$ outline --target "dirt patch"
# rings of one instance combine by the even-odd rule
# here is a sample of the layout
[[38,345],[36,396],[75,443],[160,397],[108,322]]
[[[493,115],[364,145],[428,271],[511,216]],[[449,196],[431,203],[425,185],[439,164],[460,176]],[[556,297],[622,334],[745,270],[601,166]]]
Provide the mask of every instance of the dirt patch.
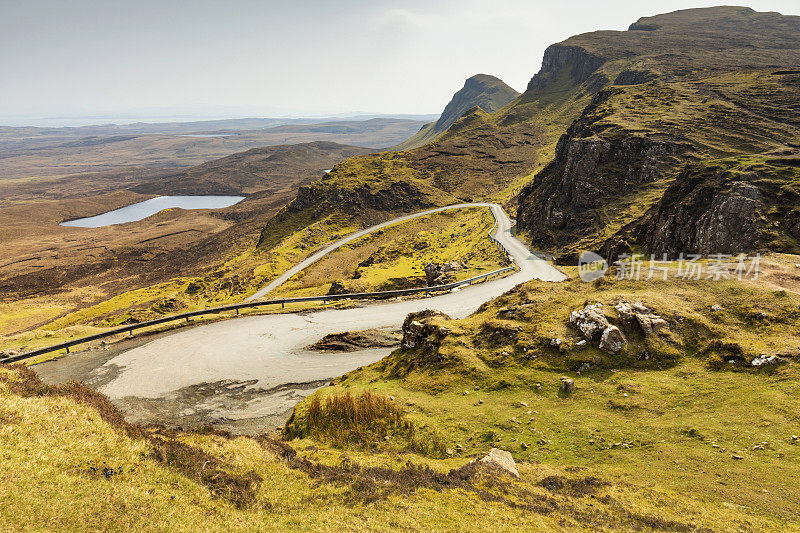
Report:
[[321,352],[350,352],[370,348],[396,347],[400,345],[401,334],[396,331],[386,331],[371,329],[359,331],[346,332],[327,335],[317,342],[308,347],[309,350]]
[[[288,383],[269,388],[256,387],[257,380],[239,381],[231,379],[188,386],[156,398],[148,398],[131,396],[113,400],[114,405],[124,413],[128,421],[139,424],[157,424],[181,430],[190,430],[209,427],[239,435],[250,435],[272,431],[283,426],[290,417],[294,406],[316,390],[327,384],[327,379],[302,383]],[[239,412],[246,409],[254,414],[245,418],[234,417],[228,413]]]

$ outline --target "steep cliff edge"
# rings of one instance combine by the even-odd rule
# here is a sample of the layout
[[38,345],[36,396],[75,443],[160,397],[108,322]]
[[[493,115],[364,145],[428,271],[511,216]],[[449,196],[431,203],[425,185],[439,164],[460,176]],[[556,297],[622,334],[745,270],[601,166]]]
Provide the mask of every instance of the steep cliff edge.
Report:
[[[554,158],[519,194],[518,227],[535,245],[555,252],[563,262],[572,262],[584,248],[611,254],[641,249],[674,253],[747,251],[768,245],[785,250],[796,246],[792,238],[764,239],[761,213],[773,206],[745,185],[704,189],[702,196],[690,186],[693,165],[712,160],[790,149],[800,143],[800,44],[800,18],[756,12],[747,8],[714,8],[683,11],[641,19],[626,32],[595,32],[574,37],[547,49],[541,70],[532,80],[519,102],[540,102],[555,91],[579,82],[595,96],[558,142]],[[764,179],[788,179],[786,174],[758,164],[750,181]],[[683,195],[697,194],[697,206],[709,207],[711,211],[689,208],[675,210]],[[797,221],[781,220],[781,224],[793,227]]]
[[415,148],[430,142],[447,130],[460,118],[471,109],[477,106],[487,113],[493,113],[499,110],[518,97],[519,93],[498,78],[485,74],[477,74],[467,79],[462,89],[455,93],[437,121],[427,124],[415,135],[395,148],[399,150]]

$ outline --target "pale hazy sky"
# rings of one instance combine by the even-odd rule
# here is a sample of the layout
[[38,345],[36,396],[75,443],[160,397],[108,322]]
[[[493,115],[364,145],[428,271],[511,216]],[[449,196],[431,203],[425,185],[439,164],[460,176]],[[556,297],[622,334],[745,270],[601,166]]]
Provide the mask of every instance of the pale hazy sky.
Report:
[[[438,113],[467,77],[476,73],[495,74],[520,92],[539,68],[545,46],[578,33],[600,29],[623,29],[640,17],[692,7],[716,5],[721,2],[698,0],[599,1],[571,0],[356,0],[352,1],[270,0],[0,0],[0,116],[18,115],[41,116],[107,113],[135,109],[222,105],[237,108],[252,107],[255,114],[269,115],[275,108],[291,112],[319,113],[370,112],[395,113]],[[755,0],[740,2],[760,11],[800,14],[799,0]]]

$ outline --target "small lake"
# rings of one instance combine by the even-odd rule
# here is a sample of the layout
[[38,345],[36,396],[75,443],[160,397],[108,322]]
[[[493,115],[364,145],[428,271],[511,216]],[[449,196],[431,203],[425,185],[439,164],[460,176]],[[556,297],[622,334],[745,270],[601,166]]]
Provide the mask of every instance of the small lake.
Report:
[[141,220],[163,210],[172,208],[191,209],[219,209],[231,206],[246,198],[241,196],[160,196],[95,216],[60,223],[63,226],[91,228],[95,228]]

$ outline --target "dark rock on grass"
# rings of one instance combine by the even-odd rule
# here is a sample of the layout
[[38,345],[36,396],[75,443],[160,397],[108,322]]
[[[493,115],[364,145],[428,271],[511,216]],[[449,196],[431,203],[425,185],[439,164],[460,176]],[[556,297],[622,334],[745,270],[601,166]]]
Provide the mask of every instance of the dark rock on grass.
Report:
[[437,318],[449,320],[447,315],[438,311],[430,310],[425,310],[418,312],[409,314],[404,321],[402,328],[403,336],[401,345],[405,348],[415,348],[421,346],[426,346],[430,348],[438,348],[439,342],[450,332],[445,328],[432,323],[433,319]]
[[399,346],[401,336],[395,332],[389,332],[371,329],[369,330],[346,332],[327,335],[317,342],[308,347],[310,350],[324,352],[350,352],[368,348],[391,347]]
[[336,280],[332,283],[327,295],[337,295],[346,294],[350,292],[347,288],[342,280]]

